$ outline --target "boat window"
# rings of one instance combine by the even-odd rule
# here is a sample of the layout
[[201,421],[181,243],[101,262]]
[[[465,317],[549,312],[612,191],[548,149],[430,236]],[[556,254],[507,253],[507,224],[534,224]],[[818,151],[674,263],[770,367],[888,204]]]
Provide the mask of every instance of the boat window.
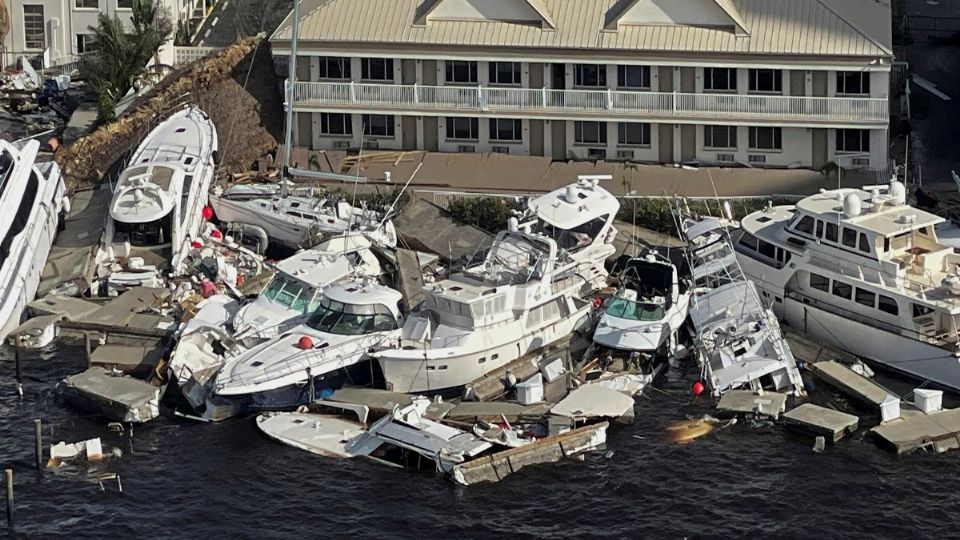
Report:
[[795,228],[796,231],[803,233],[809,234],[813,234],[814,224],[814,219],[810,216],[805,216],[800,219]]
[[265,288],[262,294],[268,299],[289,308],[299,310],[304,313],[308,311],[310,303],[316,293],[304,283],[285,274],[277,272]]
[[773,260],[776,258],[776,248],[774,245],[762,240],[759,240],[759,253]]
[[817,274],[811,273],[809,277],[809,283],[812,288],[825,292],[829,292],[829,278],[822,276]]
[[833,242],[837,242],[838,234],[838,226],[834,223],[827,222],[826,225],[826,237],[825,235],[826,240]]
[[613,297],[608,302],[604,310],[605,313],[611,316],[623,319],[641,321],[654,321],[661,320],[664,316],[665,310],[664,303],[642,302],[631,301],[625,298]]
[[884,237],[884,246],[883,248],[884,252],[889,252],[890,248],[890,242],[889,238]]
[[542,234],[551,238],[556,242],[558,249],[562,249],[572,253],[580,250],[592,244],[600,235],[600,233],[610,217],[609,215],[604,215],[589,221],[573,229],[568,230],[553,226],[545,221],[540,220],[535,227],[534,232]]
[[792,255],[790,252],[781,248],[777,248],[777,261],[783,264],[787,264],[790,260]]
[[744,232],[741,236],[739,244],[753,251],[758,251],[758,239],[752,235],[748,233]]
[[876,294],[871,291],[867,290],[857,287],[855,291],[855,301],[860,304],[871,308],[875,307],[876,298]]
[[824,222],[821,220],[817,220],[816,223],[816,236],[820,238],[822,238],[824,233]]
[[478,361],[479,364],[485,363],[486,361],[486,357],[480,357]]
[[928,228],[927,227],[923,227],[917,230],[917,232],[921,235],[925,236],[929,236]]
[[856,248],[857,244],[857,231],[853,229],[844,227],[842,234],[842,245],[852,248]]
[[157,220],[143,223],[129,223],[118,221],[114,221],[115,233],[115,241],[124,238],[130,241],[130,245],[141,247],[159,246],[171,242],[170,223],[170,216],[168,215]]
[[395,330],[398,326],[396,320],[392,316],[380,314],[374,315],[374,332],[383,332]]
[[883,295],[879,295],[878,304],[878,309],[889,314],[896,316],[898,315],[898,305],[895,299]]
[[852,296],[853,289],[852,285],[845,283],[840,281],[834,280],[832,289],[833,295],[850,300]]
[[868,241],[867,235],[864,233],[860,233],[859,244],[859,251],[866,253],[871,253],[871,247]]
[[394,330],[398,327],[397,322],[391,315],[384,315],[390,311],[385,306],[359,305],[341,303],[324,298],[320,306],[314,313],[307,324],[317,331],[341,335],[361,335],[373,332]]
[[22,233],[28,222],[31,213],[34,207],[39,182],[36,173],[31,171],[24,189],[20,204],[6,233],[0,245],[0,262],[6,261],[10,254],[11,246],[15,238]]
[[913,317],[915,318],[930,314],[934,311],[932,308],[923,305],[917,304],[913,304]]

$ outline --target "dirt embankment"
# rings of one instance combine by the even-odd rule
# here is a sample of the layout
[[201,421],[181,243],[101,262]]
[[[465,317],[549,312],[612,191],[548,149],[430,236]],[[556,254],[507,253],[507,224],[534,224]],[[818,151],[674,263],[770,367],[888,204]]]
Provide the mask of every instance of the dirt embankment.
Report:
[[55,158],[65,175],[68,185],[73,188],[88,186],[100,182],[108,171],[119,168],[150,130],[177,108],[187,103],[197,104],[213,119],[219,135],[219,157],[221,170],[229,172],[248,170],[253,162],[276,149],[283,133],[283,102],[274,70],[269,42],[262,35],[246,39],[172,73],[137,101],[128,111],[115,121],[101,126],[93,132],[58,151]]

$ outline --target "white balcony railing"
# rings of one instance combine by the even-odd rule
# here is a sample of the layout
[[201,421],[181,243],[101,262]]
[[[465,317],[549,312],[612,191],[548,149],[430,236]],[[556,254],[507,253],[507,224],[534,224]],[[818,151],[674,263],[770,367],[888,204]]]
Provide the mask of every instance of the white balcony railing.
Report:
[[833,124],[888,123],[889,113],[887,100],[882,98],[783,96],[723,94],[662,93],[608,90],[567,90],[485,87],[432,86],[335,82],[297,82],[294,89],[295,109],[307,111],[316,108],[347,108],[395,111],[460,113],[470,111],[481,113],[535,117],[539,116],[552,117],[579,116],[615,119],[628,117],[673,120],[747,122],[757,121],[790,122],[812,125]]

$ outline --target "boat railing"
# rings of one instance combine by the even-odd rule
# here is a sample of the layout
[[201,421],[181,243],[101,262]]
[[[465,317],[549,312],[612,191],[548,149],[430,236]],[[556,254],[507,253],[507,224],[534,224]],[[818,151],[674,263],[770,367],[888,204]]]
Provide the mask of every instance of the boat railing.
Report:
[[[292,374],[322,365],[330,370],[339,369],[354,363],[349,361],[353,352],[364,352],[381,344],[387,339],[385,335],[379,333],[357,336],[357,339],[322,348],[299,349],[294,353],[278,361],[272,361],[254,373],[245,375],[237,374],[231,374],[223,379],[218,379],[218,386],[247,383],[262,376],[273,378]],[[321,375],[321,372],[313,375]]]

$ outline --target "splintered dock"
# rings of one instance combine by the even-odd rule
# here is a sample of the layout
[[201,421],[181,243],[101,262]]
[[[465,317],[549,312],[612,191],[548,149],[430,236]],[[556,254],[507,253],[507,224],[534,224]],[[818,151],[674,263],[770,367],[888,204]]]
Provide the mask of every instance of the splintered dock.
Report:
[[898,454],[910,453],[919,449],[930,448],[938,452],[944,452],[948,450],[960,448],[960,409],[953,409],[934,413],[913,415],[908,418],[897,420],[877,426],[872,431],[885,445],[892,448]]
[[864,405],[878,408],[892,396],[899,401],[899,399],[886,389],[872,381],[854,372],[845,366],[834,361],[815,363],[815,374],[827,384]]
[[748,390],[729,390],[723,394],[717,406],[717,411],[722,415],[754,415],[767,416],[777,420],[785,409],[787,396],[781,393],[773,392],[766,392],[760,393]]
[[785,413],[784,418],[786,425],[798,431],[819,436],[823,436],[827,439],[836,442],[842,439],[846,434],[856,432],[860,419],[856,416],[812,404],[805,403]]

